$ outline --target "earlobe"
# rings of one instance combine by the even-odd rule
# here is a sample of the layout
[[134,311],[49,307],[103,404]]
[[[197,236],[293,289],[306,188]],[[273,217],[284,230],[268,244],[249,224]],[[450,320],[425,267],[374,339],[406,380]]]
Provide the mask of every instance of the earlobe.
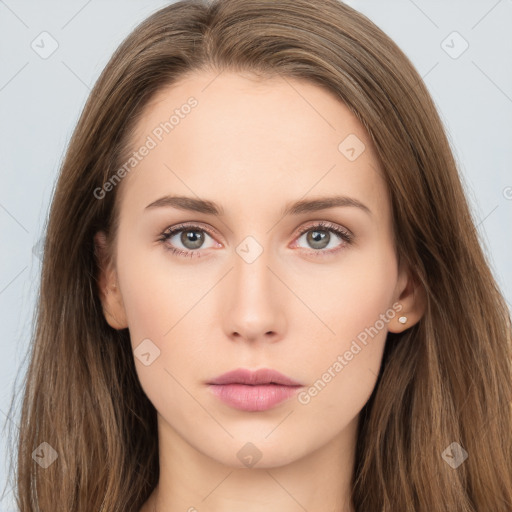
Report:
[[408,273],[406,279],[406,283],[396,300],[401,306],[394,318],[389,323],[388,331],[396,333],[400,333],[413,326],[422,318],[426,308],[426,293],[424,288],[415,275]]
[[103,313],[108,324],[113,328],[117,330],[123,329],[128,327],[124,307],[119,289],[114,285],[106,289],[104,293],[104,298],[102,301]]
[[128,327],[125,311],[120,289],[117,285],[117,276],[107,249],[107,239],[105,233],[101,231],[94,236],[95,255],[97,264],[97,283],[99,296],[102,304],[103,313],[108,324],[113,328],[118,330]]

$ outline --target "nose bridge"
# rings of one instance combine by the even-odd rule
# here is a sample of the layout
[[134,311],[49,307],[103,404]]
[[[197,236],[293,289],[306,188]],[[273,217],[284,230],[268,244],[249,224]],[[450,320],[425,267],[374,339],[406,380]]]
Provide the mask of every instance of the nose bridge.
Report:
[[277,319],[282,318],[278,297],[278,281],[271,270],[272,266],[271,251],[267,249],[253,237],[247,237],[235,248],[234,266],[230,283],[231,288],[229,302],[229,307],[225,310],[228,315],[227,324],[228,334],[236,333],[244,338],[251,339],[256,339],[270,332],[275,333],[281,330],[277,323]]
[[252,236],[247,236],[235,249],[236,252],[234,264],[234,295],[236,295],[238,303],[248,300],[250,303],[254,300],[264,299],[267,303],[270,298],[273,285],[272,280],[272,272],[268,269],[272,264],[270,260],[271,251],[265,247]]

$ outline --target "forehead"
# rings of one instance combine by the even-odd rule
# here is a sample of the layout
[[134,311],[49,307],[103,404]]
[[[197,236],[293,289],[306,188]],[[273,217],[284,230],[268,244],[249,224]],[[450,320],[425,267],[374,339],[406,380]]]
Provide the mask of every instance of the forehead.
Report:
[[122,183],[127,198],[141,208],[164,193],[178,193],[209,198],[224,204],[227,198],[234,207],[263,207],[273,200],[279,208],[288,198],[295,199],[308,195],[320,195],[326,192],[355,196],[363,202],[374,204],[375,209],[385,209],[385,187],[379,162],[371,139],[361,123],[345,104],[332,93],[310,82],[280,76],[264,79],[224,71],[220,73],[197,72],[162,90],[146,105],[132,138],[131,149],[136,152],[144,146],[150,147]]

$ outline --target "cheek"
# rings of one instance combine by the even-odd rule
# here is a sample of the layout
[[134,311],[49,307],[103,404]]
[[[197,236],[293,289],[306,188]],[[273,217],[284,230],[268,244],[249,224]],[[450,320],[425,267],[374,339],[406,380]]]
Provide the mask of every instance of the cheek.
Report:
[[397,279],[396,259],[392,247],[382,241],[376,242],[362,249],[348,251],[339,265],[333,266],[327,271],[315,274],[308,273],[310,277],[301,281],[299,296],[306,298],[311,309],[324,323],[320,336],[329,337],[329,329],[333,338],[341,342],[354,338],[363,330],[372,326],[391,307]]
[[353,328],[349,334],[353,337],[376,323],[382,314],[386,314],[392,304],[397,279],[396,262],[392,253],[387,251],[368,252],[365,258],[361,262],[356,271],[347,277],[347,293],[344,297],[344,317],[348,319]]
[[162,278],[155,280],[156,268],[138,270],[134,268],[130,277],[123,279],[123,300],[128,323],[133,343],[139,338],[162,338],[176,322],[176,314],[177,304],[172,303],[173,294],[170,289],[165,290],[162,284]]
[[171,336],[174,327],[200,297],[203,292],[197,286],[198,282],[191,282],[192,273],[183,271],[179,265],[173,264],[172,255],[165,250],[163,246],[157,245],[150,241],[142,242],[130,233],[121,233],[118,242],[118,249],[117,268],[122,289],[123,301],[131,333],[134,340],[138,337],[154,337],[158,339]]
[[355,253],[345,259],[338,272],[332,274],[332,278],[325,280],[323,299],[319,294],[312,303],[327,326],[320,329],[312,323],[307,328],[309,332],[318,332],[316,343],[310,345],[306,344],[304,357],[314,369],[313,381],[317,382],[316,389],[321,390],[325,387],[329,391],[319,393],[315,401],[319,407],[329,407],[338,395],[346,407],[356,407],[366,401],[372,390],[378,374],[386,339],[388,324],[395,314],[392,305],[397,276],[395,256],[391,248],[381,247]]
[[[163,248],[138,248],[142,244],[119,237],[117,267],[122,290],[124,306],[128,322],[131,342],[134,353],[136,370],[140,384],[151,401],[160,412],[171,411],[180,419],[181,414],[192,416],[197,413],[193,402],[179,383],[184,381],[183,369],[194,367],[199,359],[198,352],[185,336],[194,339],[190,325],[194,310],[188,312],[205,292],[191,285],[190,278],[176,266],[170,263]],[[144,360],[145,353],[150,355]]]
[[[204,340],[201,329],[197,324],[198,311],[207,302],[200,299],[206,296],[212,285],[212,280],[203,278],[193,272],[184,270],[170,260],[171,256],[161,247],[141,248],[134,241],[130,244],[120,237],[117,266],[122,290],[124,306],[129,328],[131,343],[134,353],[137,373],[141,384],[153,402],[168,406],[189,407],[186,394],[178,383],[187,380],[187,369],[196,367],[203,358]],[[143,355],[149,353],[149,358]]]

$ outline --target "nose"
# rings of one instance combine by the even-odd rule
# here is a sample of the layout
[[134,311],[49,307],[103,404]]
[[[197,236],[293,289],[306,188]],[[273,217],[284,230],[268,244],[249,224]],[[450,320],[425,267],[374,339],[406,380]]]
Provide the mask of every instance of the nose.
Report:
[[269,257],[270,251],[264,251],[252,261],[237,253],[234,257],[234,267],[228,279],[227,299],[223,311],[226,335],[233,341],[261,342],[266,343],[275,342],[283,338],[286,326],[285,315],[286,288],[277,276]]

